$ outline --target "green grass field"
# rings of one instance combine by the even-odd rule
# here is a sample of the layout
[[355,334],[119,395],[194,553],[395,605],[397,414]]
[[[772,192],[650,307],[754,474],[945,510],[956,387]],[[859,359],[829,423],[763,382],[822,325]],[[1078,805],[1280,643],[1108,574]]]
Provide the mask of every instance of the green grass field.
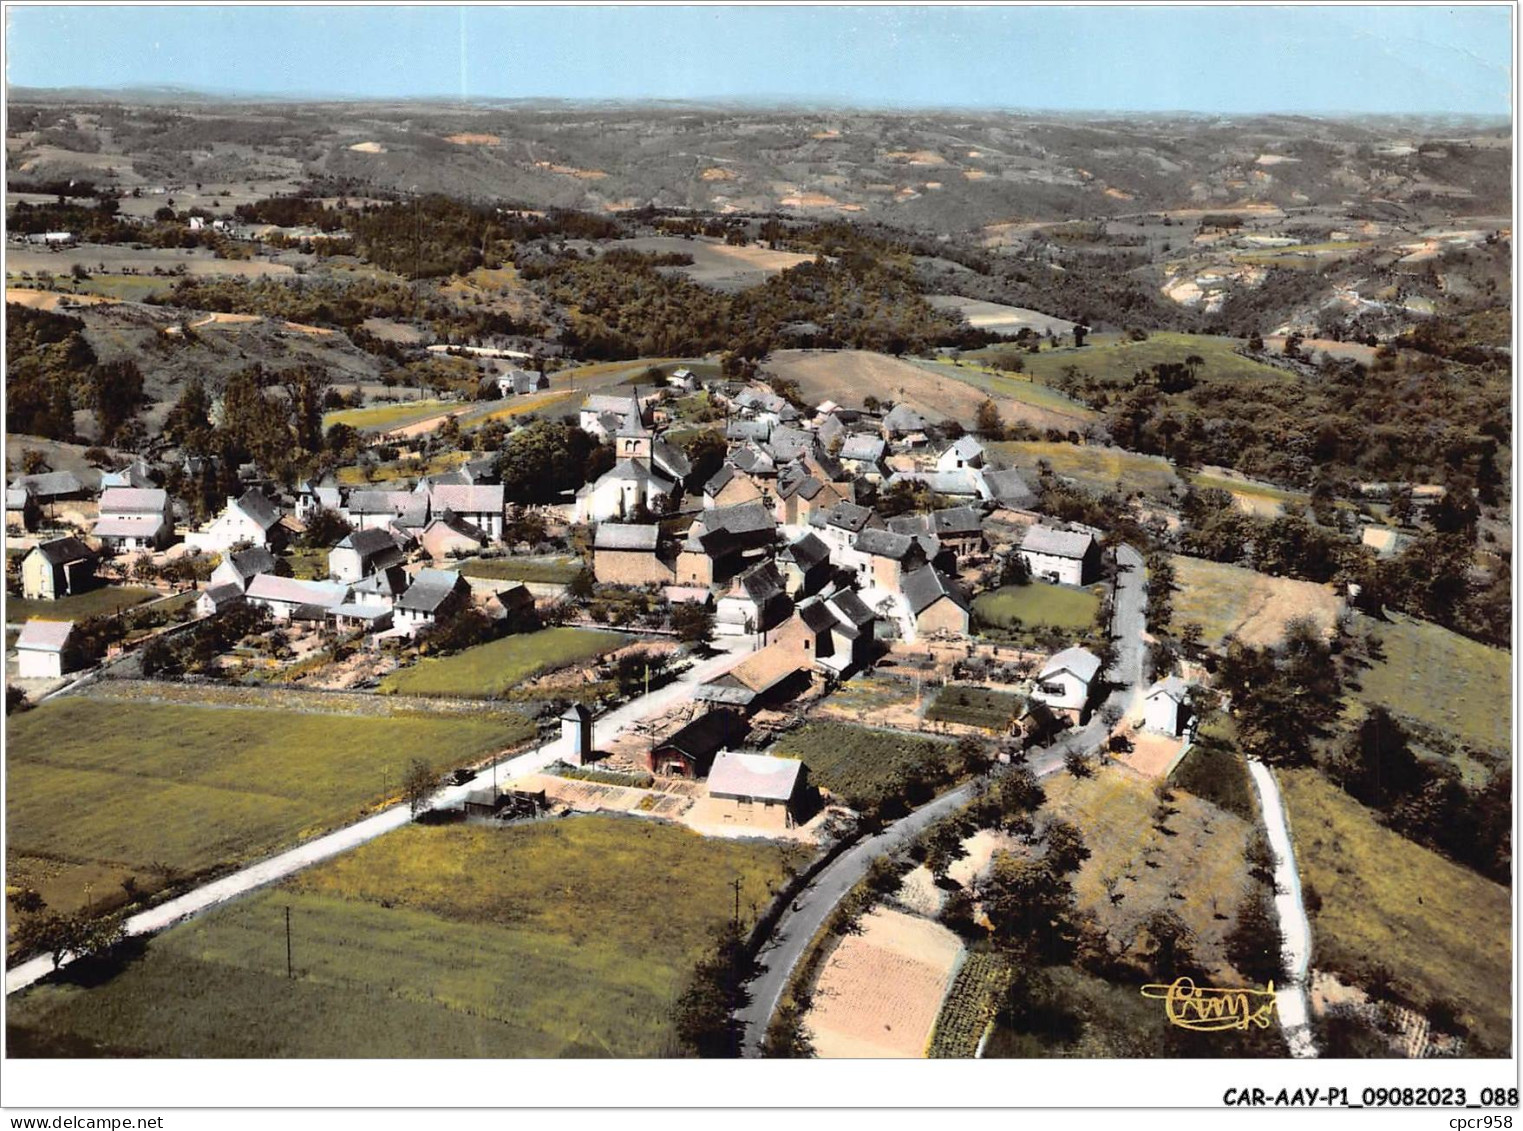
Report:
[[1191,355],[1203,358],[1198,371],[1202,379],[1271,380],[1279,383],[1292,379],[1287,372],[1237,354],[1235,350],[1242,342],[1233,338],[1156,331],[1143,342],[1130,342],[1115,334],[1092,335],[1083,348],[1065,347],[1032,354],[1021,353],[1026,373],[1035,379],[1050,381],[1071,364],[1099,380],[1129,384],[1135,372],[1162,363],[1182,363]]
[[939,375],[949,376],[993,396],[1009,398],[1024,404],[1073,417],[1076,425],[1097,419],[1101,414],[1024,373],[1015,374],[973,361],[942,359],[934,362],[915,362],[924,368]]
[[520,684],[550,670],[591,659],[620,647],[628,638],[618,633],[572,628],[548,628],[534,633],[510,636],[445,657],[423,659],[417,664],[390,674],[382,682],[379,691],[384,694],[496,698]]
[[1392,613],[1388,623],[1362,617],[1357,623],[1379,641],[1385,660],[1358,674],[1359,699],[1450,734],[1462,742],[1506,755],[1511,751],[1511,657],[1508,652],[1473,641],[1434,624]]
[[1082,632],[1092,626],[1100,606],[1100,599],[1094,591],[1066,587],[1038,581],[1022,586],[1013,585],[979,594],[973,601],[974,613],[981,622],[1003,628],[1011,627],[1017,622],[1026,627],[1045,625],[1061,629]]
[[1332,630],[1343,603],[1331,586],[1262,574],[1243,567],[1177,555],[1171,559],[1176,572],[1172,622],[1175,632],[1192,622],[1201,625],[1205,644],[1216,647],[1230,634],[1253,646],[1276,643],[1283,638],[1285,624],[1295,617],[1310,617],[1327,632]]
[[[747,923],[805,857],[802,850],[770,843],[701,838],[687,830],[655,822],[591,816],[508,828],[412,825],[299,875],[285,885],[208,914],[154,939],[143,958],[100,987],[39,985],[7,1002],[10,1045],[46,1054],[65,1047],[91,1047],[99,1053],[218,1057],[648,1057],[674,1054],[670,1009],[695,964],[733,908],[732,881],[739,879],[743,923]],[[290,906],[295,979],[286,979],[284,916]]]
[[1072,479],[1080,486],[1098,493],[1114,491],[1119,480],[1125,491],[1138,491],[1157,498],[1167,498],[1182,485],[1172,465],[1161,457],[1143,455],[1116,448],[1042,441],[1001,441],[989,446],[1004,455],[1009,462],[1020,468],[1035,468],[1040,460],[1047,460],[1056,476]]
[[367,717],[75,697],[58,700],[7,720],[7,851],[10,856],[57,862],[43,894],[55,908],[79,898],[70,877],[73,865],[107,866],[146,879],[166,866],[182,876],[244,862],[357,818],[385,798],[399,796],[404,771],[412,758],[423,757],[438,771],[476,761],[493,752],[533,738],[534,726],[519,714]]
[[1014,693],[961,685],[948,685],[942,687],[924,717],[931,720],[958,723],[1001,732],[1006,729],[1022,705],[1022,697]]
[[1466,1024],[1498,1055],[1507,1055],[1511,1030],[1508,987],[1512,976],[1510,892],[1506,889],[1381,826],[1374,815],[1311,768],[1278,773],[1290,820],[1297,863],[1303,882],[1311,885],[1322,906],[1311,915],[1316,966],[1360,979],[1368,979],[1377,966],[1390,971],[1394,986],[1421,1006],[1440,998],[1455,1004]]
[[59,621],[80,621],[96,616],[113,614],[160,596],[156,590],[130,586],[102,586],[56,600],[32,600],[11,596],[6,598],[6,617],[8,622],[19,623],[32,618]]
[[569,583],[583,568],[582,560],[574,558],[565,558],[553,560],[509,557],[489,559],[473,559],[462,564],[459,571],[464,576],[516,581],[554,583]]
[[293,577],[300,579],[326,580],[330,577],[328,557],[330,550],[319,548],[299,548],[286,550],[280,557],[291,567]]
[[386,404],[380,404],[359,408],[333,411],[325,414],[323,422],[324,431],[339,422],[362,431],[392,429],[416,422],[460,406],[455,403],[432,399]]
[[801,759],[808,766],[811,782],[843,798],[855,808],[870,807],[896,791],[905,774],[921,767],[930,767],[935,775],[949,776],[956,744],[943,740],[837,722],[815,722],[781,737],[772,753]]

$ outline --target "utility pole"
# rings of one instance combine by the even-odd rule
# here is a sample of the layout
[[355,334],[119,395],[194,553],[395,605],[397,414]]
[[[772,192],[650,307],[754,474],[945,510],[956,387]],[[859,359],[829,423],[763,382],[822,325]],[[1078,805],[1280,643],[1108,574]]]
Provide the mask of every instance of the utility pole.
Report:
[[287,968],[288,979],[294,979],[294,971],[292,953],[290,907],[288,904],[285,908],[285,925]]
[[741,878],[738,875],[731,883],[735,895],[734,914],[734,925],[738,930],[740,923],[739,913],[740,909],[740,895],[742,884]]

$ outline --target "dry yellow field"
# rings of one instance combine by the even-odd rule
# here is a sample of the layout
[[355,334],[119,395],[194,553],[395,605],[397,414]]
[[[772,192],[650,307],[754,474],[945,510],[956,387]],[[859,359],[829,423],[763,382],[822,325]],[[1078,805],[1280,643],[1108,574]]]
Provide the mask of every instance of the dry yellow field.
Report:
[[826,961],[817,980],[811,1008],[803,1020],[818,1058],[923,1058],[944,998],[954,979],[963,947],[957,936],[940,924],[895,910],[878,907],[863,917],[861,934],[846,935]]
[[1330,634],[1344,604],[1330,586],[1261,574],[1246,568],[1181,556],[1173,557],[1178,588],[1174,594],[1173,624],[1180,627],[1193,622],[1202,625],[1205,643],[1217,646],[1229,633],[1249,645],[1259,646],[1277,643],[1283,636],[1286,623],[1295,617],[1309,617]]

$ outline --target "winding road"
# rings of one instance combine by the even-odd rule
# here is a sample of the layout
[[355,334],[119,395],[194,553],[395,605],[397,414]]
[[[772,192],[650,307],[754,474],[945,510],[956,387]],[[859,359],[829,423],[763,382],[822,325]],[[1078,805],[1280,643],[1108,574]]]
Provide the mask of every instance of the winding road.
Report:
[[[767,1027],[806,948],[842,898],[865,876],[872,862],[907,845],[928,825],[966,804],[973,796],[978,784],[972,781],[937,798],[850,849],[819,872],[780,919],[770,939],[759,951],[763,969],[748,986],[749,1002],[736,1014],[743,1026],[743,1056],[760,1057]],[[1117,645],[1115,660],[1106,674],[1114,689],[1085,725],[1062,733],[1053,743],[1026,761],[1026,766],[1039,778],[1059,769],[1070,752],[1092,750],[1105,740],[1109,728],[1101,717],[1106,707],[1129,708],[1142,688],[1146,600],[1143,557],[1128,545],[1117,547],[1118,572],[1112,633]]]
[[[357,822],[198,887],[128,918],[123,926],[129,936],[149,935],[347,851],[411,822],[410,808],[404,803],[389,807]],[[697,684],[716,677],[745,658],[746,647],[719,643],[720,653],[693,665],[671,683],[599,717],[595,724],[595,739],[602,744],[646,718],[662,712],[690,693]],[[535,749],[487,766],[466,783],[441,789],[430,801],[435,806],[457,805],[468,793],[548,766],[568,752],[564,739],[559,738]],[[5,995],[32,985],[54,969],[50,958],[44,954],[6,970]]]

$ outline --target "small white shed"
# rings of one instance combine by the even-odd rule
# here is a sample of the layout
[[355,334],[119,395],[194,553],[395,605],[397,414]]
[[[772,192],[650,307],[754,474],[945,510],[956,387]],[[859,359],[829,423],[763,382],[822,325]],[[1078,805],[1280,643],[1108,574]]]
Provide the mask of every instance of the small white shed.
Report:
[[1180,735],[1188,718],[1189,693],[1187,684],[1177,676],[1169,676],[1153,685],[1146,693],[1144,699],[1144,729],[1174,738]]
[[70,640],[74,627],[73,622],[51,621],[32,619],[25,623],[17,639],[18,674],[20,678],[39,679],[58,678],[73,667],[68,654]]

